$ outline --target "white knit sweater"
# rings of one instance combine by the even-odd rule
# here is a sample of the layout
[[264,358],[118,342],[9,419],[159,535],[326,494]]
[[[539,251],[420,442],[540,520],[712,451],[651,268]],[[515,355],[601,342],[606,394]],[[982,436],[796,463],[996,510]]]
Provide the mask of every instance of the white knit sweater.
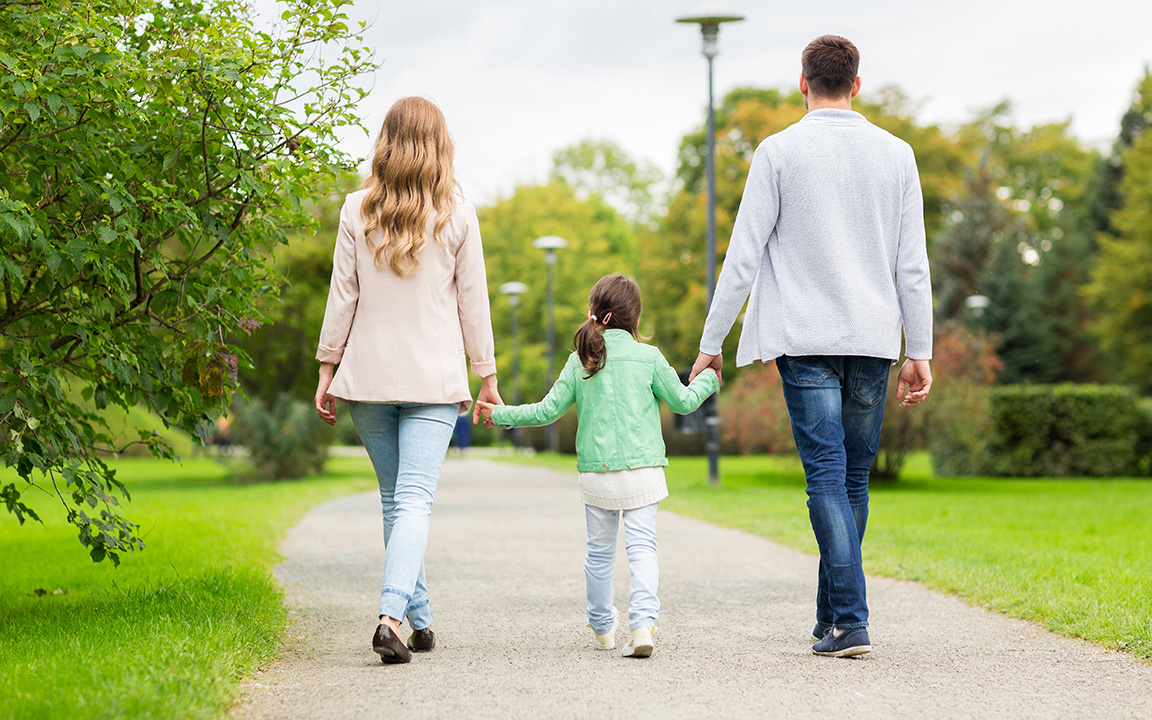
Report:
[[754,154],[734,229],[699,346],[704,354],[720,354],[722,343],[751,292],[737,353],[737,365],[789,355],[849,355],[899,359],[902,326],[909,358],[930,359],[932,350],[932,301],[919,178],[912,147],[851,110],[821,109],[810,112],[799,122],[763,141]]
[[661,501],[668,496],[664,467],[654,466],[603,472],[579,472],[579,478],[581,493],[581,502],[605,510],[630,510],[640,508]]

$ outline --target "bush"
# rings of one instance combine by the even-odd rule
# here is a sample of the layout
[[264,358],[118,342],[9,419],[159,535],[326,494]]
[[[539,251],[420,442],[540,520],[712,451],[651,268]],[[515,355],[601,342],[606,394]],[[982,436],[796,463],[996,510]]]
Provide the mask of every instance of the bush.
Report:
[[788,453],[796,451],[779,374],[773,363],[754,363],[738,371],[738,376],[722,391],[720,403],[721,443],[739,454]]
[[943,475],[977,475],[991,473],[987,444],[993,432],[989,408],[989,391],[1003,365],[994,351],[999,339],[995,335],[971,331],[958,323],[943,323],[937,330],[932,364],[934,383],[929,399],[925,402],[927,442],[936,472]]
[[1010,476],[1110,476],[1134,474],[1138,469],[1138,444],[1139,418],[1138,397],[1133,389],[1124,386],[1063,384],[1059,385],[1018,385],[993,388],[990,398],[991,421],[994,431],[988,445],[994,474]]
[[[281,395],[270,408],[261,400],[254,399],[246,405],[237,404],[232,431],[236,442],[246,448],[258,474],[268,479],[276,480],[291,479],[322,472],[334,434],[329,427],[316,417],[314,408],[309,404],[294,399],[286,393]],[[345,413],[343,420],[350,422]]]
[[1152,398],[1141,398],[1137,406],[1137,470],[1140,475],[1152,476]]
[[902,398],[897,394],[897,380],[901,364],[894,364],[890,370],[887,395],[885,401],[885,411],[879,444],[879,451],[870,470],[870,478],[884,480],[897,480],[908,454],[912,451],[922,449],[926,446],[926,414],[924,406],[915,406],[907,408],[898,408]]

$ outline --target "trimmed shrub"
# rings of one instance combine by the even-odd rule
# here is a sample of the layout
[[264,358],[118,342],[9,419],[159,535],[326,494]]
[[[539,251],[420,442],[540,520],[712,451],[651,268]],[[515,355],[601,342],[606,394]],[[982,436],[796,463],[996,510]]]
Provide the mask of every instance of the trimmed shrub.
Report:
[[[318,418],[312,404],[299,401],[286,393],[280,395],[271,408],[258,398],[245,405],[238,403],[235,407],[236,417],[232,430],[235,441],[246,448],[258,474],[266,479],[277,480],[297,478],[322,471],[335,433]],[[351,424],[346,409],[340,421]]]
[[1133,389],[1124,386],[1063,384],[1059,385],[1018,385],[993,388],[990,397],[990,415],[994,431],[988,445],[994,474],[1010,476],[1110,476],[1134,474],[1138,469],[1138,442],[1139,418],[1138,397]]
[[1144,476],[1152,476],[1152,398],[1145,397],[1140,399],[1137,405],[1137,473]]

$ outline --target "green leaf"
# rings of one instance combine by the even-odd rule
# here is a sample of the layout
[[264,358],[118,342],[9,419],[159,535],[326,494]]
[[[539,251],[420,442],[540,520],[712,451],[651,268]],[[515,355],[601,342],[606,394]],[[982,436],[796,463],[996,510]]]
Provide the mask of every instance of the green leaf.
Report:
[[97,230],[97,234],[100,241],[104,243],[112,243],[116,238],[116,233],[110,226],[100,226]]
[[57,94],[50,93],[45,96],[45,99],[52,113],[57,114],[62,104],[62,99]]
[[31,102],[25,102],[23,106],[29,117],[32,122],[36,122],[40,114],[40,110],[38,106]]

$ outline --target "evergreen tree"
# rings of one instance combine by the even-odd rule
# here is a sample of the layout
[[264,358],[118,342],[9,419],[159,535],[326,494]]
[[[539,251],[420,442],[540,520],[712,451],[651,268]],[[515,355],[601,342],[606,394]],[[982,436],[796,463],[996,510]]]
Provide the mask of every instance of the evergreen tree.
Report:
[[[1105,348],[1120,360],[1119,377],[1147,392],[1152,391],[1152,133],[1143,132],[1123,154],[1124,176],[1119,187],[1123,205],[1110,216],[1116,235],[1102,233],[1099,237],[1100,255],[1092,274],[1092,281],[1086,291],[1100,314],[1094,328]],[[1146,80],[1142,85],[1143,97],[1152,99],[1152,83]]]

